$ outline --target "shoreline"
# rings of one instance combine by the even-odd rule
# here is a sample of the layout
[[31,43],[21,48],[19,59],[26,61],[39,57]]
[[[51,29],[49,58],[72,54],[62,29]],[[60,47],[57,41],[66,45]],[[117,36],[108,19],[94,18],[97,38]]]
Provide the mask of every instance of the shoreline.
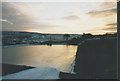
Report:
[[[8,47],[13,47],[22,46],[26,46],[31,45],[29,46],[34,45],[45,45],[49,46],[56,45],[71,45],[73,44],[61,43],[53,43],[52,45],[46,44],[20,44],[12,45],[8,45],[0,46],[1,47],[5,48]],[[75,46],[76,46],[76,45],[75,44]]]
[[[116,65],[116,44],[117,46],[116,41],[117,43],[116,39],[101,39],[99,40],[89,40],[85,41],[82,43],[78,45],[78,49],[77,50],[75,59],[71,65],[72,68],[71,73],[68,73],[60,72],[60,76],[59,74],[60,79],[117,79],[115,73],[116,75],[116,71],[115,67],[116,69],[115,63]],[[34,67],[27,67],[26,69],[32,68],[36,68]],[[19,67],[18,65],[17,67]],[[22,68],[21,66],[20,68]],[[74,73],[75,71],[75,75]]]
[[65,73],[61,72],[60,74],[60,78],[63,79],[117,79],[117,68],[116,70],[117,62],[117,39],[103,39],[99,40],[89,40],[85,41],[79,45],[77,51],[75,61],[75,63],[73,61],[73,64],[75,64],[74,68],[74,69],[73,73],[75,72],[75,74],[69,73]]

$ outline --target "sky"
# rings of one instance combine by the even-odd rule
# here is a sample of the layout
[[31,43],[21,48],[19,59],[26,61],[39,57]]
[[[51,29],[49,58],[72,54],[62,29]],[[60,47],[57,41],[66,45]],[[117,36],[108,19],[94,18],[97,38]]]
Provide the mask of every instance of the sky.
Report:
[[117,3],[115,2],[109,2],[103,1],[105,2],[2,2],[2,18],[0,18],[0,21],[2,21],[2,30],[5,31],[25,31],[29,32],[48,33],[59,33],[65,34],[63,33],[74,34],[90,33],[95,34],[103,34],[107,32],[112,32],[110,33],[117,32]]

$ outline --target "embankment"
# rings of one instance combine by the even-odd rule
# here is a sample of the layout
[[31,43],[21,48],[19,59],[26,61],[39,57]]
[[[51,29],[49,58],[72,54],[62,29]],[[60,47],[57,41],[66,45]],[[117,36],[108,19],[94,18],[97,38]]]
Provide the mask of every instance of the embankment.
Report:
[[74,71],[78,74],[80,79],[116,79],[117,77],[117,40],[115,39],[103,39],[101,40],[95,40],[87,41],[79,46],[76,56],[76,62]]
[[90,40],[86,41],[80,45],[79,45],[76,55],[75,63],[74,72],[76,72],[76,74],[60,73],[60,78],[63,79],[117,79],[117,39],[101,39],[99,40]]
[[22,65],[15,65],[2,63],[2,76],[9,74],[10,74],[18,72],[29,69],[36,68],[34,67]]

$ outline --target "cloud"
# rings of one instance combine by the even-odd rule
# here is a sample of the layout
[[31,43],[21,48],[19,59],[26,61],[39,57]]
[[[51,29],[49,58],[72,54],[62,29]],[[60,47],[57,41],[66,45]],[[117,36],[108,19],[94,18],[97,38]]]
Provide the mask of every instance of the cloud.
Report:
[[116,22],[114,23],[108,23],[103,26],[105,27],[94,28],[96,29],[89,30],[89,32],[99,33],[102,32],[100,33],[105,32],[117,32],[117,23]]
[[64,17],[64,19],[69,20],[77,20],[81,18],[78,16],[66,16],[68,17]]
[[[2,27],[3,31],[8,31],[6,30],[10,31],[15,30],[13,31],[18,30],[16,31],[21,30],[25,30],[29,29],[27,30],[32,29],[30,30],[34,29],[38,29],[43,30],[41,29],[49,28],[47,29],[57,27],[56,25],[52,25],[48,23],[44,22],[45,23],[41,22],[37,23],[39,22],[35,22],[36,20],[37,19],[21,11],[20,11],[19,7],[20,9],[22,5],[21,4],[25,4],[24,3],[14,3],[10,2],[12,3],[3,2],[2,9],[2,15],[3,13],[2,17],[1,22],[2,20]],[[21,5],[17,5],[19,4],[20,4]]]
[[117,26],[117,23],[109,23],[111,24],[107,24],[106,26]]
[[117,0],[113,0],[110,2],[107,1],[107,0],[102,4],[101,3],[100,8],[108,8],[117,7]]
[[[3,13],[2,18],[3,22],[7,22],[10,23],[10,22],[14,23],[12,27],[19,25],[23,25],[28,24],[32,22],[31,18],[26,15],[21,13],[17,8],[14,8],[16,7],[12,5],[16,3],[3,3],[2,8],[2,15]],[[6,27],[6,23],[3,23],[3,27]],[[7,27],[9,27],[8,25]]]
[[99,10],[88,12],[87,14],[92,16],[93,17],[109,17],[110,16],[117,15],[117,1],[115,0],[111,0],[109,3],[108,0],[106,0],[106,1],[99,5]]
[[87,14],[92,16],[95,17],[106,17],[114,15],[117,15],[117,8],[108,8],[110,9],[106,9],[98,11],[92,11],[87,13]]
[[117,31],[117,27],[110,27],[101,29],[102,30],[114,31]]
[[[27,31],[32,30],[30,31],[35,30],[42,30],[46,29],[49,30],[56,27],[60,27],[58,26],[50,25],[22,25],[24,26],[20,25],[16,27],[15,26],[11,26],[10,25],[5,23],[5,26],[9,26],[10,27],[3,27],[3,30],[6,31]],[[35,28],[33,27],[35,26]],[[3,24],[4,24],[4,23],[3,22]]]
[[109,23],[111,24],[106,24],[107,28],[100,29],[102,30],[106,30],[117,31],[117,23]]
[[4,19],[0,19],[0,21],[10,24],[14,24],[13,23],[9,21]]

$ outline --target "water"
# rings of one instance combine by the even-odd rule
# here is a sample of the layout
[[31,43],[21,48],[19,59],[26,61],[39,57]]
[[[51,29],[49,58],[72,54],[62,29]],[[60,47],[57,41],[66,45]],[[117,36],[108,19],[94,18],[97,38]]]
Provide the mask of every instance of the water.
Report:
[[3,63],[14,64],[21,65],[25,65],[37,67],[52,67],[57,69],[63,72],[68,72],[68,74],[71,70],[71,65],[73,61],[75,58],[76,53],[77,49],[77,46],[69,45],[54,45],[50,46],[44,45],[28,45],[24,46],[6,47],[2,49]]

